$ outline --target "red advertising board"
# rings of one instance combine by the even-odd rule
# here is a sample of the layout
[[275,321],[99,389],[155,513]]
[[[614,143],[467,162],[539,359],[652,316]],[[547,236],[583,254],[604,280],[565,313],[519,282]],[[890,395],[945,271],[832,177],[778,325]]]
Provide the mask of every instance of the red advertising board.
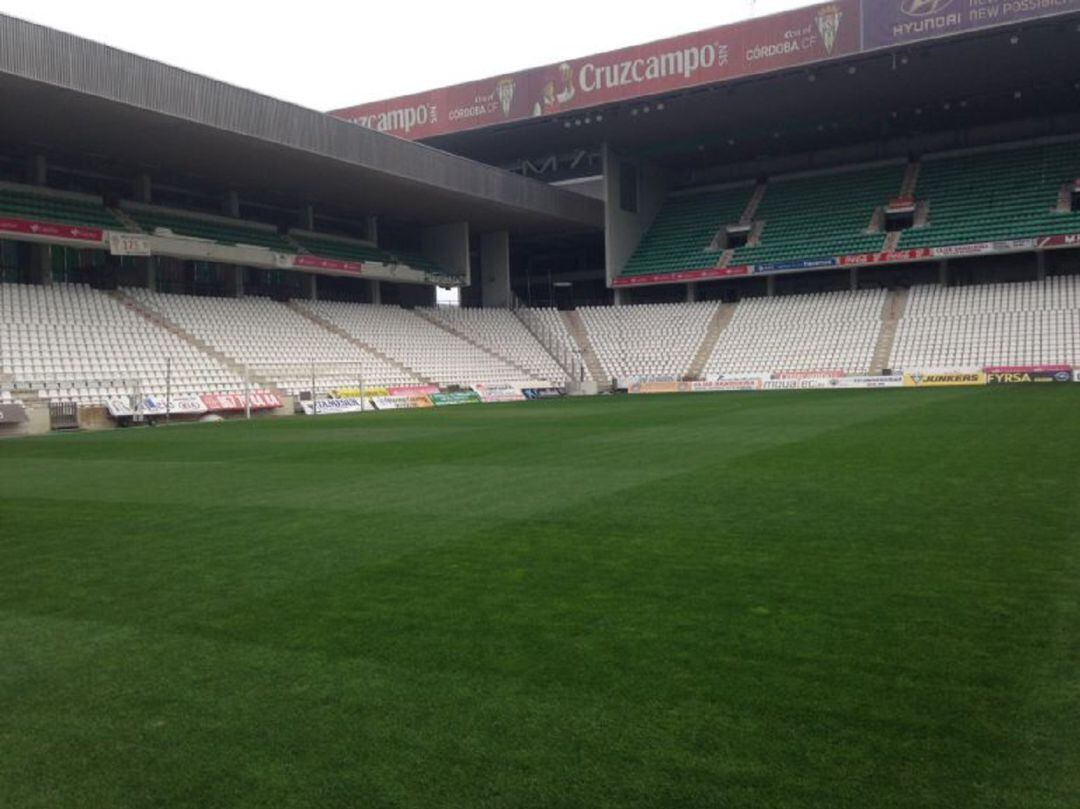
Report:
[[363,270],[363,263],[331,259],[310,255],[297,255],[293,265],[300,268],[315,269],[344,273],[361,274]]
[[617,287],[630,286],[639,286],[692,281],[716,278],[737,277],[748,276],[751,272],[751,268],[747,266],[739,266],[723,268],[713,268],[701,270],[690,270],[661,274],[619,277],[614,280],[613,285]]
[[[235,394],[203,394],[201,399],[208,412],[237,412],[246,410],[246,399],[243,393]],[[263,391],[256,391],[249,394],[251,410],[262,410],[277,409],[283,406],[279,397],[274,394]]]
[[104,237],[102,229],[93,228],[84,228],[66,225],[10,218],[0,218],[0,233],[13,233],[48,238],[101,243]]
[[749,76],[857,53],[861,44],[860,0],[835,0],[801,9],[543,67],[395,99],[361,105],[332,112],[337,117],[406,139],[420,139],[531,118],[547,116]]

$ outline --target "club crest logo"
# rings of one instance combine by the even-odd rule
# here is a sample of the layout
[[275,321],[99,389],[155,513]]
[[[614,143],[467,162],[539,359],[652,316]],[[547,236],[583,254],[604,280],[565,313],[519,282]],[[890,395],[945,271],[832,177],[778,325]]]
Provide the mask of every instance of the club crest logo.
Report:
[[512,78],[504,78],[497,83],[496,92],[500,105],[504,117],[509,117],[511,113],[516,87],[516,81]]
[[837,5],[829,5],[819,9],[816,19],[817,27],[828,55],[832,55],[835,47],[840,26],[844,14]]

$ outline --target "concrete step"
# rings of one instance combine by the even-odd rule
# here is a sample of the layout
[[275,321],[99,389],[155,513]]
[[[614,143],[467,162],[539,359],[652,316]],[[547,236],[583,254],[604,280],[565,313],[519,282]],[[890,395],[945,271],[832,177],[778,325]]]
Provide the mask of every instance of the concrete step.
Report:
[[907,166],[901,188],[900,195],[906,197],[912,197],[916,196],[918,182],[921,171],[921,163],[918,161],[913,161]]
[[687,371],[687,378],[691,380],[699,380],[708,361],[720,337],[730,324],[738,304],[724,304],[719,306],[711,319],[707,330]]
[[577,344],[583,360],[590,375],[600,386],[612,387],[614,382],[607,374],[595,353],[583,321],[578,311],[565,311],[560,313],[571,336]]
[[756,187],[752,196],[742,214],[740,218],[739,223],[743,225],[748,225],[753,221],[762,202],[766,194],[768,186],[764,183],[759,183]]
[[899,324],[905,312],[909,295],[908,289],[890,291],[886,299],[882,312],[882,324],[868,373],[877,374],[889,366]]

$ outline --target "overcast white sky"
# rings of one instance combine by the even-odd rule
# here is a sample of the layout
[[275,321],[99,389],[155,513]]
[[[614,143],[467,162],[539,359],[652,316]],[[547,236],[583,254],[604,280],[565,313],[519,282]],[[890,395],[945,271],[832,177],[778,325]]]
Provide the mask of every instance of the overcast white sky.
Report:
[[664,0],[658,3],[621,0],[582,0],[556,3],[507,0],[272,0],[258,3],[229,0],[93,0],[0,0],[0,12],[31,20],[315,109],[329,110],[542,65],[811,4],[805,0]]

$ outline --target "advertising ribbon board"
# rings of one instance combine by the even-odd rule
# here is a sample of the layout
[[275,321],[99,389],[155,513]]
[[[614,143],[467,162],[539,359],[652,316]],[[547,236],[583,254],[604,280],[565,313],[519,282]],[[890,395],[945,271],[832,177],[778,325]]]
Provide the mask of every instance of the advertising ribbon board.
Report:
[[424,409],[431,408],[434,406],[430,397],[426,396],[384,396],[371,399],[378,410]]
[[698,381],[689,383],[691,392],[703,393],[738,392],[757,391],[761,389],[762,380],[758,378],[730,378],[708,381]]
[[1074,373],[1070,370],[1053,371],[991,372],[986,373],[988,385],[1012,384],[1028,384],[1067,383],[1072,382]]
[[250,410],[264,410],[277,409],[284,406],[279,397],[272,393],[264,391],[255,391],[250,393],[248,397],[241,393],[231,394],[206,394],[201,397],[203,403],[209,412],[238,412],[247,410],[247,403],[246,398],[250,400]]
[[526,399],[533,400],[548,399],[565,397],[567,394],[566,388],[554,387],[547,387],[543,388],[524,388],[522,392]]
[[491,403],[514,402],[523,401],[525,397],[520,388],[512,385],[486,384],[477,384],[472,386],[474,390],[485,403]]
[[987,384],[987,376],[985,372],[975,373],[932,373],[928,374],[914,373],[906,373],[903,377],[903,383],[905,387],[948,387],[983,386]]
[[899,44],[962,33],[1080,9],[1079,0],[871,0],[864,3],[864,49],[895,46]]
[[317,408],[310,400],[301,402],[301,409],[305,415],[327,415],[362,412],[374,410],[370,404],[359,398],[336,398],[332,399],[317,399]]
[[456,392],[452,393],[433,393],[429,397],[434,406],[438,407],[463,405],[470,404],[476,404],[481,402],[480,396],[474,392]]
[[847,377],[836,380],[837,387],[849,389],[863,389],[896,388],[903,387],[904,381],[902,376],[897,375],[895,376],[873,376]]

